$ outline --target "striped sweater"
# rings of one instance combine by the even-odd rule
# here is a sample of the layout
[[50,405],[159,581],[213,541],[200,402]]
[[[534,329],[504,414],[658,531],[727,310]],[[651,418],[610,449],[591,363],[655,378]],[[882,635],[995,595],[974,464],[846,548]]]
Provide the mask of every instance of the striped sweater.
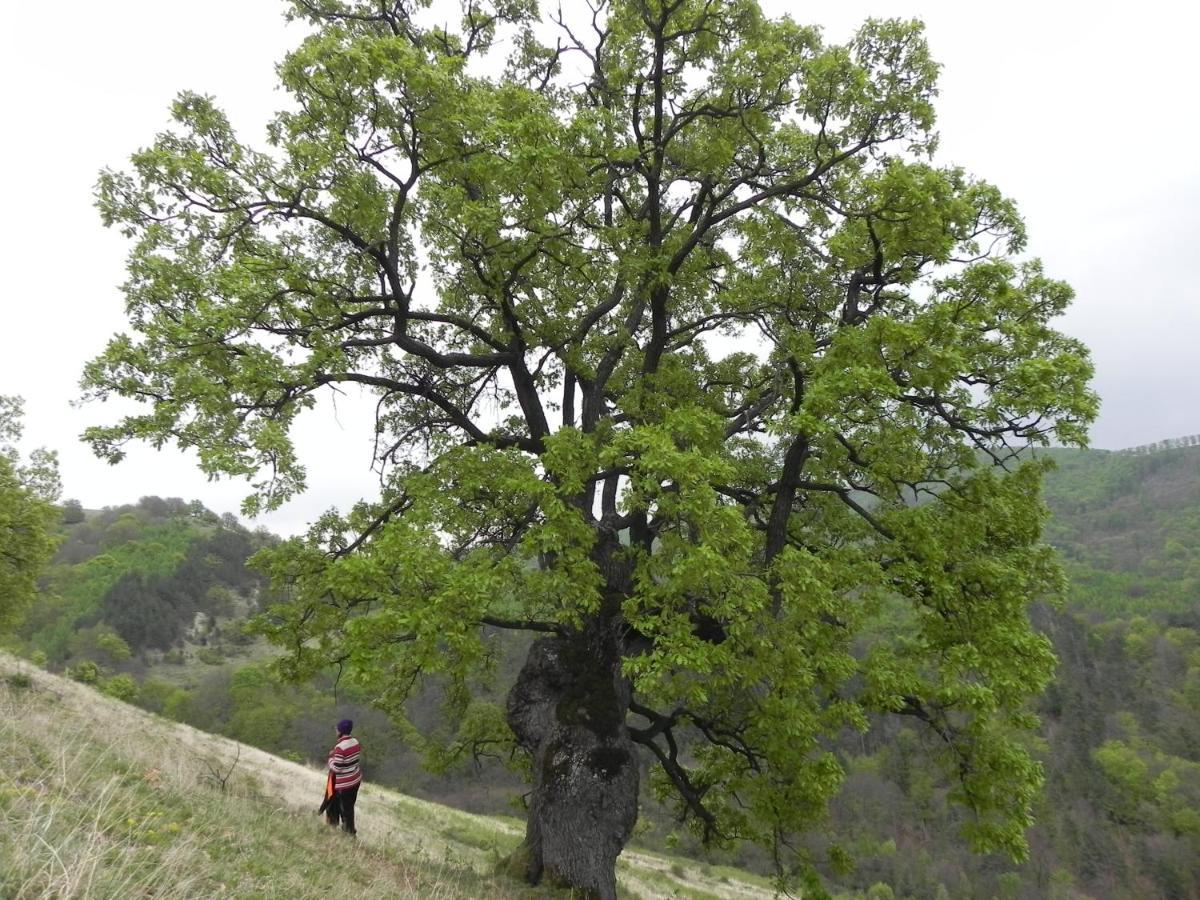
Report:
[[357,739],[349,735],[342,735],[330,752],[328,759],[328,770],[334,775],[334,790],[339,791],[358,786],[362,780],[360,760],[361,756],[361,745]]

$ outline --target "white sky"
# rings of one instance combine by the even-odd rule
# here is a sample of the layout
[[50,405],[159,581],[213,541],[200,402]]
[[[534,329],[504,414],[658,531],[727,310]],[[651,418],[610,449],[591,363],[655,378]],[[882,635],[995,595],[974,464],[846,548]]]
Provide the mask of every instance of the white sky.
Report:
[[[944,65],[938,110],[942,161],[960,164],[1017,199],[1030,229],[1030,253],[1042,257],[1050,274],[1073,283],[1079,298],[1061,326],[1092,347],[1103,406],[1092,445],[1112,449],[1200,431],[1200,417],[1190,387],[1200,329],[1200,288],[1189,276],[1200,232],[1200,85],[1192,42],[1200,29],[1200,4],[1163,0],[1133,3],[1012,0],[1006,3],[852,0],[821,4],[765,0],[766,9],[824,25],[829,39],[843,39],[867,15],[923,18],[935,57]],[[116,411],[100,406],[72,409],[81,368],[124,323],[120,292],[126,246],[120,235],[103,229],[91,201],[97,173],[104,166],[122,167],[129,155],[165,126],[169,101],[182,88],[215,94],[244,137],[257,139],[282,98],[275,92],[273,66],[295,39],[275,0],[89,0],[8,5],[0,34],[0,156],[5,214],[1,215],[0,392],[26,397],[26,443],[59,449],[66,495],[93,507],[130,502],[145,494],[198,498],[217,512],[236,511],[245,488],[240,482],[207,483],[189,458],[172,449],[135,448],[117,468],[101,463],[76,438],[86,425],[111,419]],[[325,507],[347,505],[371,487],[369,429],[352,408],[301,423],[300,444],[309,468],[310,493],[260,521],[277,532],[294,533]]]

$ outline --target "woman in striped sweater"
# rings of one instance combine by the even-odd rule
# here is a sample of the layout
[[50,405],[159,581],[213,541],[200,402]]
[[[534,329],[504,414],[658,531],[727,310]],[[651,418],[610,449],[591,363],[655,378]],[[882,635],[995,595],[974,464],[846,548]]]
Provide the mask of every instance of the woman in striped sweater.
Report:
[[358,791],[362,780],[361,765],[361,744],[352,734],[353,721],[344,718],[337,725],[337,741],[329,753],[326,802],[323,806],[329,826],[337,826],[341,822],[343,830],[350,835],[356,835],[354,809]]

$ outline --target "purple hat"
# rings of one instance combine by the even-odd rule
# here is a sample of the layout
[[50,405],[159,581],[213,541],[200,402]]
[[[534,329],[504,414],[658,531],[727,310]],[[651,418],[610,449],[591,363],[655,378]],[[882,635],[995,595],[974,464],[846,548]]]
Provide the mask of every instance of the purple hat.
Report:
[[352,731],[353,725],[353,721],[349,719],[344,719],[339,721],[336,727],[339,734],[344,735],[349,735]]

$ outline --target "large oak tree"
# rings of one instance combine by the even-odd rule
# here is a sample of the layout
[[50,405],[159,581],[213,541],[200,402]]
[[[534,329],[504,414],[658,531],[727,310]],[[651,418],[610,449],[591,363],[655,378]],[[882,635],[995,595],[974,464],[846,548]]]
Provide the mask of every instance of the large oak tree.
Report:
[[[379,492],[270,555],[269,568],[290,590],[262,627],[289,650],[287,669],[296,677],[336,664],[400,718],[406,693],[426,675],[442,676],[463,724],[452,748],[506,736],[529,753],[533,782],[524,857],[531,881],[547,873],[606,898],[615,895],[614,865],[637,816],[640,750],[653,764],[653,785],[707,839],[763,841],[785,862],[789,837],[818,823],[842,776],[829,739],[877,714],[911,715],[928,727],[970,817],[971,842],[1020,854],[1041,771],[1025,748],[1027,702],[1049,679],[1054,658],[1025,616],[1030,599],[1056,591],[1061,576],[1040,537],[1039,463],[1017,458],[1016,447],[1082,440],[1095,406],[1085,348],[1051,328],[1072,292],[1020,255],[1026,237],[1014,204],[991,185],[933,161],[935,66],[916,22],[868,21],[847,45],[826,45],[817,29],[765,17],[753,0],[607,0],[540,15],[531,0],[467,0],[453,21],[426,0],[294,0],[290,11],[312,28],[277,70],[289,99],[259,150],[239,139],[212,98],[183,93],[173,107],[175,126],[99,183],[102,217],[134,238],[126,291],[130,329],[85,369],[87,394],[143,400],[145,412],[87,432],[97,451],[115,460],[131,438],[195,448],[206,472],[255,478],[248,511],[274,507],[306,486],[289,429],[323,395],[355,389],[373,398]],[[471,701],[471,687],[489,676],[493,635],[510,629],[536,637],[503,712]]]

